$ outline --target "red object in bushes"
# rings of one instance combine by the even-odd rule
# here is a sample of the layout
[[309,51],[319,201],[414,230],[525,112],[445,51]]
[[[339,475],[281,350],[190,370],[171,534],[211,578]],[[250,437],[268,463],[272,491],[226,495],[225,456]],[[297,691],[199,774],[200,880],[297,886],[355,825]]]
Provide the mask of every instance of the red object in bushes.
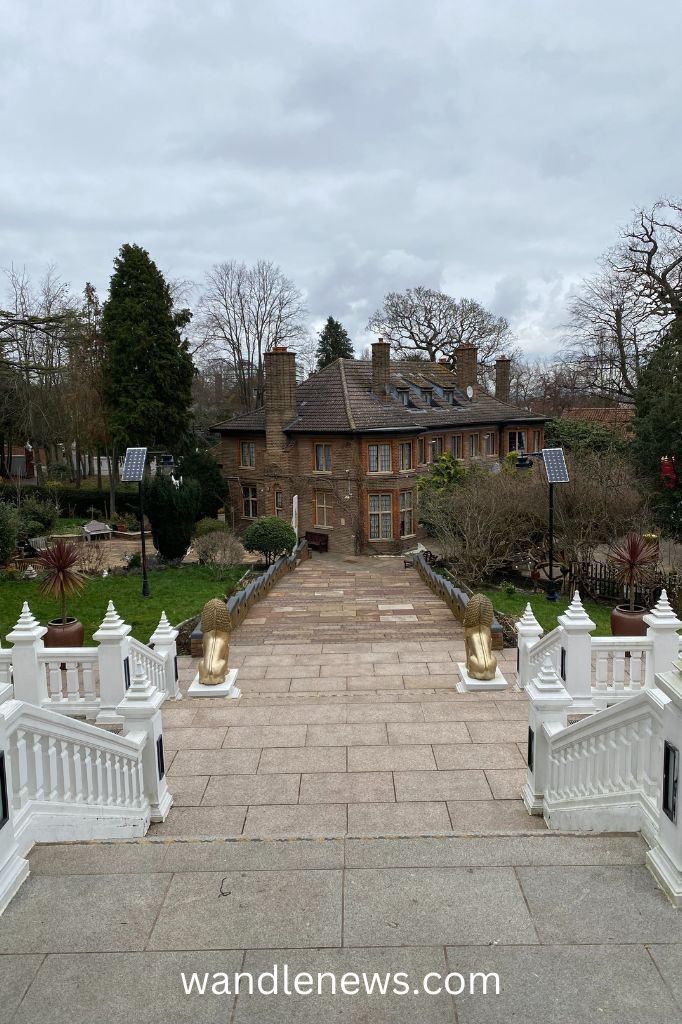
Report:
[[677,476],[673,461],[670,457],[661,457],[661,464],[660,475],[663,486],[669,489],[674,489],[677,482]]

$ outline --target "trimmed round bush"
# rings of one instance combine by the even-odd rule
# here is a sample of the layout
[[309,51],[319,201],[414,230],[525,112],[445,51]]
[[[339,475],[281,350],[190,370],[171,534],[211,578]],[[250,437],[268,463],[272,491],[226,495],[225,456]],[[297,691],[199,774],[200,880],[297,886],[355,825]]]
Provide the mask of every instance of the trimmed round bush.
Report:
[[246,549],[263,555],[268,566],[280,556],[290,552],[294,547],[297,541],[296,533],[289,522],[274,516],[261,518],[249,526],[245,532],[242,539]]

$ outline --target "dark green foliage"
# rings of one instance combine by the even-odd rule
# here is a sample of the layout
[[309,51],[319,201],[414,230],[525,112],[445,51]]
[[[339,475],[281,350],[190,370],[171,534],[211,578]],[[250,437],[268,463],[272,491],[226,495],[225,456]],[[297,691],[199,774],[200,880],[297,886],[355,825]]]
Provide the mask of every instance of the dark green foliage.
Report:
[[[47,487],[31,487],[31,495],[59,505],[63,515],[90,519],[95,518],[107,518],[109,514],[109,490],[93,488],[80,488],[60,484]],[[137,496],[137,487],[117,488],[116,506],[118,511],[136,514],[139,504]],[[10,485],[0,485],[0,500],[16,504],[16,488]]]
[[465,475],[466,471],[461,461],[455,458],[450,454],[446,452],[436,458],[431,464],[427,473],[419,478],[418,485],[421,492],[443,492],[449,490],[462,480]]
[[199,483],[201,491],[201,500],[198,514],[200,518],[215,518],[219,509],[223,506],[229,495],[229,486],[223,477],[215,458],[207,451],[197,450],[189,453],[180,460],[177,474],[184,479],[191,478]]
[[23,499],[19,509],[19,535],[24,538],[31,537],[44,537],[51,533],[55,526],[59,515],[54,499],[42,498],[32,492]]
[[145,513],[151,525],[153,542],[160,555],[169,560],[183,559],[190,545],[201,496],[199,484],[193,479],[184,480],[178,488],[168,476],[157,475],[144,483],[144,501]]
[[119,450],[129,445],[141,445],[172,450],[181,442],[189,429],[193,365],[187,342],[180,336],[191,315],[188,310],[174,311],[170,288],[147,252],[141,246],[125,244],[115,259],[108,298],[103,307],[102,328],[106,349],[106,359],[103,378],[109,429]]
[[266,565],[269,565],[280,556],[291,551],[294,547],[297,541],[295,530],[288,521],[272,516],[261,518],[249,526],[242,538],[243,544],[247,550],[260,553],[265,557]]
[[334,318],[329,316],[323,329],[318,334],[319,341],[316,353],[318,371],[339,358],[353,359],[355,356],[352,341],[341,323]]
[[547,422],[545,426],[545,447],[561,447],[577,456],[593,452],[611,452],[615,454],[626,454],[631,444],[621,435],[603,425],[586,420],[554,419]]
[[5,564],[14,553],[16,548],[18,533],[18,514],[16,508],[8,503],[0,501],[0,564]]

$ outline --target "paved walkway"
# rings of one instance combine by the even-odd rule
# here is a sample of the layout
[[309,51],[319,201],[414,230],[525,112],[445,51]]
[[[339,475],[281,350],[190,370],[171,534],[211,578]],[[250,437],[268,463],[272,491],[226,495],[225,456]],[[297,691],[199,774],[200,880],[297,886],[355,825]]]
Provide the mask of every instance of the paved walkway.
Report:
[[[447,608],[399,558],[331,560],[320,556],[283,578],[235,632],[230,661],[238,670],[243,696],[237,704],[214,698],[164,706],[164,743],[169,761],[168,782],[176,803],[165,824],[152,827],[153,835],[272,836],[412,835],[442,833],[494,833],[545,828],[541,819],[529,817],[521,801],[527,728],[526,697],[512,689],[498,694],[457,694],[456,662],[464,659],[463,631]],[[513,680],[514,651],[501,657],[502,669]],[[197,668],[189,659],[181,668],[185,685]]]

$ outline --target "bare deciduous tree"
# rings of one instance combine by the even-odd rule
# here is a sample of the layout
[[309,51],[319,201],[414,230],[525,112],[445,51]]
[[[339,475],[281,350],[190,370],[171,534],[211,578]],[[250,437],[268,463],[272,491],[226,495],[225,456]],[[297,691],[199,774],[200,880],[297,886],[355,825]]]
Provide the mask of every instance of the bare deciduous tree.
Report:
[[442,292],[420,286],[401,293],[392,292],[386,295],[382,307],[373,314],[368,323],[368,329],[383,336],[392,346],[396,353],[402,356],[424,352],[431,361],[443,356],[454,362],[456,348],[462,344],[469,343],[477,345],[482,366],[490,364],[496,355],[508,354],[513,338],[506,318],[496,316],[473,300],[465,298],[458,300]]
[[263,358],[266,352],[278,345],[294,344],[306,335],[306,311],[301,293],[275,264],[262,260],[250,267],[235,260],[216,265],[207,273],[199,303],[198,323],[212,354],[223,358],[233,367],[243,410],[251,410],[261,405],[263,398]]

